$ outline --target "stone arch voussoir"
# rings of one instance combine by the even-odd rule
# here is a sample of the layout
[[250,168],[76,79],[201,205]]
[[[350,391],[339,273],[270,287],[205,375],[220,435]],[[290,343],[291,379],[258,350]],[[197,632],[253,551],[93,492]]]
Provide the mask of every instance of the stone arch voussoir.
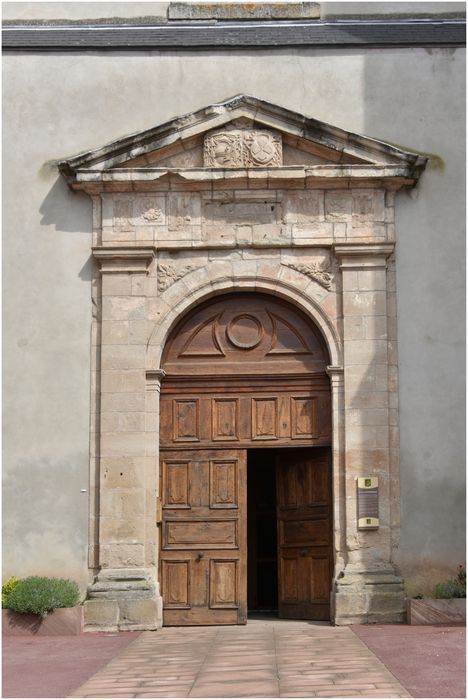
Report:
[[173,328],[186,313],[210,298],[226,293],[238,291],[262,292],[276,296],[297,306],[314,322],[321,332],[325,340],[329,353],[331,366],[342,366],[342,348],[337,330],[332,320],[317,301],[309,294],[310,284],[307,294],[290,283],[277,278],[247,274],[232,278],[206,279],[194,288],[190,288],[181,280],[173,284],[168,292],[162,294],[160,298],[164,305],[170,306],[170,311],[155,326],[149,338],[147,350],[146,367],[148,371],[159,368],[162,353],[167,339]]

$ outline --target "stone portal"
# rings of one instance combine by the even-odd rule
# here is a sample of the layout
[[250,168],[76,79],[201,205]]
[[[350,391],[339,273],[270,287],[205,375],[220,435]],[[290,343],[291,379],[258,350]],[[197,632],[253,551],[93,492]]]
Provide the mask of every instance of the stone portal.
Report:
[[[392,562],[399,535],[398,403],[394,247],[394,192],[416,184],[426,159],[373,140],[332,127],[244,94],[59,164],[71,187],[87,192],[93,199],[95,276],[92,296],[98,312],[93,320],[93,381],[91,460],[92,487],[89,566],[93,576],[85,615],[90,629],[154,629],[162,624],[161,572],[158,567],[162,523],[159,502],[160,390],[165,374],[160,363],[166,342],[177,323],[200,304],[226,293],[268,294],[289,305],[318,329],[328,356],[327,373],[331,398],[331,473],[333,492],[332,575],[330,579],[331,616],[337,625],[355,622],[395,622],[404,620],[402,581]],[[222,331],[231,350],[240,353],[262,347],[262,330],[254,315],[241,311]],[[378,529],[358,530],[356,507],[356,480],[361,477],[379,477]],[[304,437],[311,447],[319,436],[306,404],[299,410],[310,430]],[[179,577],[171,592],[171,575],[164,585],[164,603],[180,596]],[[183,419],[182,436],[197,413],[187,405],[180,408]],[[226,417],[235,416],[235,408],[224,403],[217,425],[221,435]],[[213,357],[224,350],[208,323],[204,333],[211,338]],[[195,335],[185,349],[198,347]],[[212,574],[221,581],[228,569]]]

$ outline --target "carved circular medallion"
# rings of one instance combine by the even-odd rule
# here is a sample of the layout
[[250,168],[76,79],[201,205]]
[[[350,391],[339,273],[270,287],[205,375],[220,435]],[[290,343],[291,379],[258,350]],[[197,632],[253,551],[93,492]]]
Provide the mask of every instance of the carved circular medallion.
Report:
[[261,324],[257,318],[248,314],[241,314],[234,317],[229,323],[226,329],[226,334],[229,341],[236,347],[243,349],[254,349],[260,342],[263,335],[263,329]]
[[249,147],[251,157],[254,161],[263,165],[269,163],[275,156],[276,152],[275,143],[269,135],[265,134],[261,134],[254,137]]

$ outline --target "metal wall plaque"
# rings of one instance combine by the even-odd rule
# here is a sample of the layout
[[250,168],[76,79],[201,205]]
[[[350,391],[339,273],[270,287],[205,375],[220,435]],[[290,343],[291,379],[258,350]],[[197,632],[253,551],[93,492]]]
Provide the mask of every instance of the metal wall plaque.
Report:
[[357,479],[357,512],[358,530],[378,529],[379,525],[378,492],[378,477],[361,477]]

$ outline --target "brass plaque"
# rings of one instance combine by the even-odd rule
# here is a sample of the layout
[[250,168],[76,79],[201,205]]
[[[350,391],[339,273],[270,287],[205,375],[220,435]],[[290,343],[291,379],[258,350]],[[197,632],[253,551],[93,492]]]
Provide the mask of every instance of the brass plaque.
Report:
[[378,529],[379,525],[378,490],[378,477],[370,477],[361,477],[357,479],[357,512],[358,530]]

